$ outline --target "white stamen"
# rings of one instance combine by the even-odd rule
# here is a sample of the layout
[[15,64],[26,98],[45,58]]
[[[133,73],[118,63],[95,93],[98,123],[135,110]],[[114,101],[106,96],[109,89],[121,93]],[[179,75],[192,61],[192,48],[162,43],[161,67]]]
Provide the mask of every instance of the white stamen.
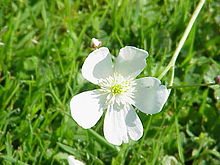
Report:
[[103,79],[99,82],[99,86],[101,87],[100,91],[106,94],[107,94],[106,104],[109,105],[116,103],[117,104],[124,104],[124,105],[128,103],[131,104],[133,103],[133,94],[135,90],[135,84],[134,80],[129,78],[125,78],[119,74],[118,73],[114,73],[114,74],[110,76],[105,79]]

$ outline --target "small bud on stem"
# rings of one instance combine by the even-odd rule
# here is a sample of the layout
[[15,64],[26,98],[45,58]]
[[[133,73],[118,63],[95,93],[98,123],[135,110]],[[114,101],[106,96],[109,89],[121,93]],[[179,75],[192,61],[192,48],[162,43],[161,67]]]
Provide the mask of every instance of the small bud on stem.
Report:
[[102,42],[95,38],[92,38],[90,46],[91,48],[95,48],[95,49],[100,47],[104,44]]
[[220,75],[216,76],[218,77],[214,77],[216,78],[214,79],[216,84],[220,84]]

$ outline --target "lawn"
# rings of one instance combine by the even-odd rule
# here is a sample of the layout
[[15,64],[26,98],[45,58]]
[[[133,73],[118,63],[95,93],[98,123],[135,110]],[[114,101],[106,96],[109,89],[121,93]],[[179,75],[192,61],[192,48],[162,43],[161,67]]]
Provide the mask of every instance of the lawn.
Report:
[[[165,75],[161,75],[168,65],[200,0],[95,0],[91,1],[87,0],[0,0],[0,149],[0,164],[5,165],[15,164],[22,165],[63,165],[68,164],[67,159],[68,155],[73,155],[79,160],[87,164],[102,165],[108,164],[117,165],[172,165],[179,165],[183,164],[190,165],[220,165],[220,90],[219,85],[205,85],[214,82],[214,78],[220,74],[220,2],[216,0],[206,0],[181,50],[175,63]],[[103,127],[104,115],[95,126],[90,129],[82,129],[72,118],[70,112],[70,101],[72,97],[84,91],[98,88],[83,78],[81,70],[84,61],[91,51],[90,42],[93,37],[97,38],[110,50],[112,55],[117,56],[121,47],[129,45],[148,51],[147,65],[138,78],[149,76],[160,78],[162,83],[172,89],[170,95],[161,112],[153,115],[147,115],[136,109],[144,128],[144,133],[141,139],[137,141],[131,141],[118,146],[114,146],[106,141],[103,134]]]

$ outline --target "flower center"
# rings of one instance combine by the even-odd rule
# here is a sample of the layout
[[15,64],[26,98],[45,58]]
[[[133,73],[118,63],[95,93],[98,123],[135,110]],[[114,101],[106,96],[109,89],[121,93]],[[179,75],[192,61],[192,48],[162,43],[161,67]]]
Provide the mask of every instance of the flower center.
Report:
[[116,94],[121,94],[122,92],[123,86],[119,84],[115,84],[117,85],[114,85],[111,87],[110,88],[111,93]]
[[99,86],[101,87],[100,91],[107,95],[107,97],[106,104],[108,105],[116,103],[119,104],[125,104],[127,103],[132,104],[134,89],[135,91],[135,83],[133,79],[125,78],[119,74],[118,73],[114,73],[114,74],[110,76],[105,79],[103,79],[99,82]]

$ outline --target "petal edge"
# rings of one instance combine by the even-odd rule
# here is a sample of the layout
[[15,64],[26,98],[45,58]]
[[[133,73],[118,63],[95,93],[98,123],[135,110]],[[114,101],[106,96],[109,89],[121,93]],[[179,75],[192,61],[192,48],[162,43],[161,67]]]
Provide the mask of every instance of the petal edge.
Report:
[[103,106],[105,98],[105,96],[97,94],[100,92],[97,90],[92,90],[94,91],[89,91],[81,93],[73,97],[70,102],[71,115],[74,120],[75,120],[77,124],[86,129],[89,128],[93,127],[97,122],[99,120],[103,113]]
[[141,111],[144,113],[149,114],[153,114],[157,113],[161,111],[169,95],[169,91],[167,90],[166,86],[162,85],[159,79],[152,77],[144,77],[146,78],[142,78],[135,80],[137,84],[136,87],[136,91],[134,95],[134,106],[135,106]]
[[98,84],[99,80],[107,77],[113,72],[111,55],[110,54],[109,50],[105,47],[102,47],[90,53],[84,62],[83,66],[82,67],[82,74],[84,78],[91,82],[95,84]]
[[128,77],[128,74],[130,78],[134,78],[140,74],[143,70],[146,65],[146,59],[148,56],[148,52],[142,49],[139,49],[135,47],[131,46],[127,46],[125,47],[120,49],[119,56],[116,58],[115,71],[119,73],[125,77]]
[[104,126],[104,135],[106,139],[109,143],[111,143],[115,145],[121,145],[124,141],[126,144],[129,140],[129,138],[127,132],[125,121],[125,114],[123,108],[122,110],[123,106],[120,107],[116,105],[111,105],[107,110],[106,115],[105,113]]
[[135,141],[139,140],[142,137],[143,133],[143,127],[142,123],[140,119],[136,113],[134,109],[131,105],[129,105],[128,110],[126,117],[126,123],[128,134],[130,138],[131,139]]

